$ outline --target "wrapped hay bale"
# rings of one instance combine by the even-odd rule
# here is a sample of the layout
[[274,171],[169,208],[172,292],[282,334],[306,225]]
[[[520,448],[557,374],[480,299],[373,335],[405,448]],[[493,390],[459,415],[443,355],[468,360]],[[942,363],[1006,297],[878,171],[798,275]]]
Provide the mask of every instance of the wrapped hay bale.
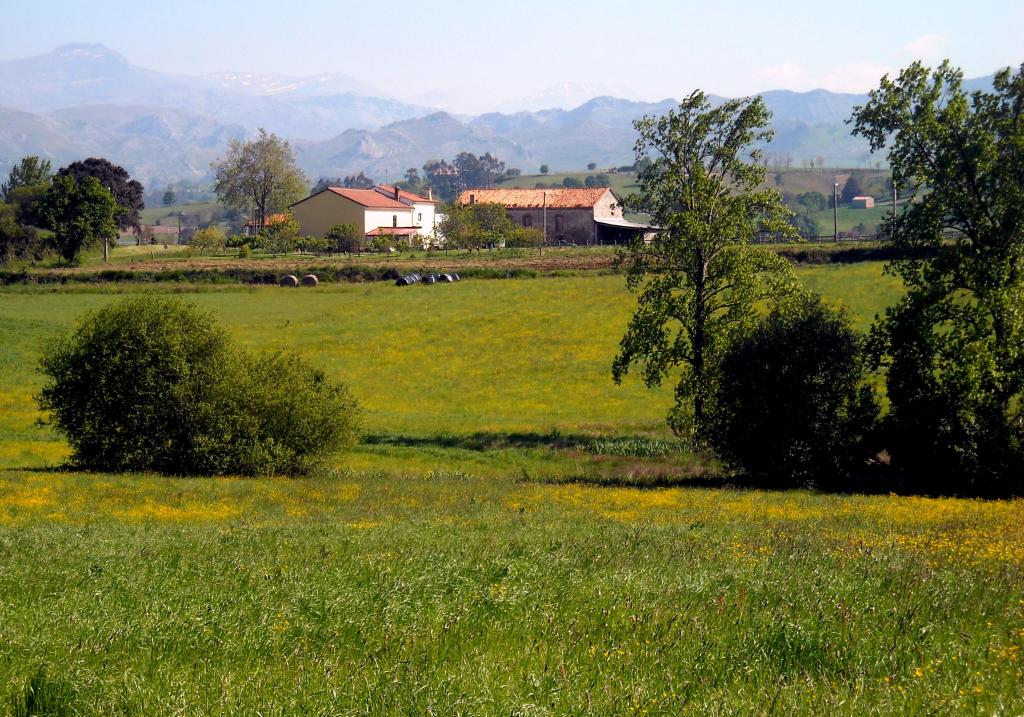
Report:
[[296,287],[300,284],[298,278],[294,275],[288,274],[290,275],[285,275],[279,280],[279,285],[283,287]]
[[301,281],[302,285],[316,287],[319,282],[317,276],[313,274],[307,274],[302,277]]

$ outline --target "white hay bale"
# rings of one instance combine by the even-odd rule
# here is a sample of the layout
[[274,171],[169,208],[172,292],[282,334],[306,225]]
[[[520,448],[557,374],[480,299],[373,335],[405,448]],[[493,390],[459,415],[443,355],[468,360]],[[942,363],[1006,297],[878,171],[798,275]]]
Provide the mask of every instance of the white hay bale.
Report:
[[278,284],[283,287],[297,287],[299,284],[299,279],[294,275],[289,274],[282,276]]

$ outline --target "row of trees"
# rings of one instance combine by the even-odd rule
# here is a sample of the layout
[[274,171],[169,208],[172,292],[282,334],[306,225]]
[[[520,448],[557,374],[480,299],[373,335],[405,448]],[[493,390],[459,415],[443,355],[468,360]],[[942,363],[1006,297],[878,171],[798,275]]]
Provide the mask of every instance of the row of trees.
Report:
[[444,207],[444,218],[438,226],[438,232],[443,238],[445,250],[452,249],[480,250],[486,247],[498,246],[515,247],[541,247],[544,242],[543,232],[538,228],[520,226],[511,221],[504,206],[499,204],[489,203],[463,204],[453,203]]
[[0,206],[0,263],[14,259],[41,259],[50,251],[56,251],[66,261],[75,261],[82,250],[103,243],[105,260],[111,243],[116,240],[119,230],[140,230],[140,210],[144,207],[142,185],[131,178],[125,169],[100,158],[91,158],[73,163],[53,173],[50,161],[31,156],[22,159],[10,172],[7,180],[0,186],[3,202]]
[[[888,455],[896,478],[923,490],[988,494],[1024,493],[1024,258],[1024,69],[997,73],[993,92],[967,94],[962,88],[962,73],[946,63],[933,72],[916,62],[893,80],[886,78],[851,118],[855,133],[868,139],[874,151],[888,150],[888,162],[913,198],[886,227],[904,256],[889,267],[903,279],[907,292],[863,337],[852,330],[848,319],[799,287],[787,262],[750,244],[758,231],[794,233],[778,192],[762,189],[765,169],[755,145],[769,141],[768,111],[759,97],[714,105],[698,91],[665,117],[638,120],[637,155],[655,158],[638,176],[640,191],[624,201],[631,210],[647,213],[662,230],[650,244],[637,241],[628,251],[628,284],[640,296],[612,369],[617,382],[636,366],[649,387],[673,377],[676,401],[668,417],[671,428],[697,445],[710,448],[741,473],[788,482],[844,482],[875,456]],[[890,410],[882,418],[870,375],[882,372]]]

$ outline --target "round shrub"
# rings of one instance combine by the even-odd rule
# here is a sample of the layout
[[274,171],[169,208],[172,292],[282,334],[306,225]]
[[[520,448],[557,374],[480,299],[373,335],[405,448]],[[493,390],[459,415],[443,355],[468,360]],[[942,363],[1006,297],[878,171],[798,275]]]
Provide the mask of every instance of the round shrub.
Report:
[[326,456],[355,442],[360,418],[357,404],[345,388],[291,354],[252,355],[232,349],[226,334],[207,313],[179,300],[144,296],[124,301],[88,314],[72,332],[46,348],[39,366],[47,379],[37,399],[57,430],[67,438],[78,466],[107,471],[150,470],[175,474],[227,474],[258,475],[307,472]]
[[752,332],[734,343],[722,358],[720,385],[709,422],[710,444],[729,467],[748,475],[780,485],[834,486],[867,458],[867,440],[875,425],[879,409],[872,390],[865,381],[866,371],[860,348],[860,339],[845,315],[824,305],[818,297],[809,297],[785,310],[776,310]]

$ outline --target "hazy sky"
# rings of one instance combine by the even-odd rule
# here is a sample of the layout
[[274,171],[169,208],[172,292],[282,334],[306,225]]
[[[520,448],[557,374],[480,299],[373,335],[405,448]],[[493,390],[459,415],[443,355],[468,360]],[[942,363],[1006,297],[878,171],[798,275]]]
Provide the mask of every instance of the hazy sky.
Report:
[[89,0],[6,1],[0,31],[0,60],[40,54],[66,42],[100,42],[124,54],[134,64],[167,72],[198,74],[226,70],[302,75],[342,71],[395,96],[408,97],[433,92],[476,105],[496,105],[562,82],[584,82],[629,89],[634,97],[651,100],[680,96],[697,87],[719,94],[736,95],[774,88],[865,91],[883,75],[919,58],[931,62],[948,56],[971,77],[1024,61],[1024,0],[885,0],[853,0],[846,2],[779,0],[762,2],[638,0],[542,1],[538,0],[408,1],[247,0],[243,2],[210,0]]

